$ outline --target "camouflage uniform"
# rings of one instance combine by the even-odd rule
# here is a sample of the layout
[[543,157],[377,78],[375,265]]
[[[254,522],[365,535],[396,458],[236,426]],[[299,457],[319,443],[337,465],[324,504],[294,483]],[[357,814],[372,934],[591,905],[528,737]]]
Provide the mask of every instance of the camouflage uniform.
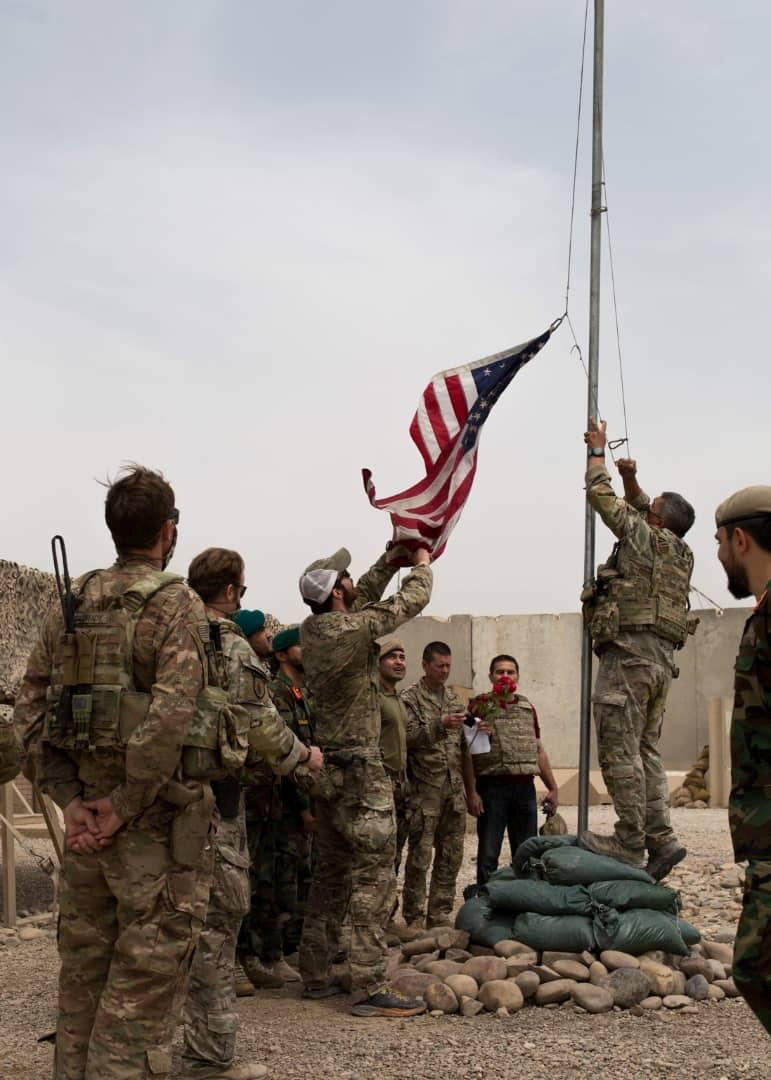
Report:
[[537,805],[533,778],[538,772],[538,741],[540,733],[535,709],[523,694],[513,694],[502,703],[491,703],[488,695],[472,699],[469,704],[469,712],[490,724],[490,752],[470,755],[475,775],[477,792],[482,800],[484,810],[477,820],[478,849],[477,860],[477,884],[482,886],[497,868],[505,832],[507,831],[512,858],[520,843],[537,834]]
[[737,931],[732,974],[737,986],[767,1031],[771,1034],[771,800],[771,619],[771,603],[766,590],[745,626],[736,663],[734,708],[731,731],[732,787],[729,805],[729,821],[736,862],[748,861],[742,913]]
[[[292,953],[299,947],[305,905],[309,894],[311,874],[311,837],[305,833],[301,813],[311,809],[311,798],[292,780],[286,777],[281,784],[281,816],[276,833],[274,880],[277,905],[282,916],[291,915],[283,930],[283,952]],[[275,707],[285,722],[305,745],[310,746],[313,741],[313,711],[310,696],[305,687],[297,686],[280,670],[269,686]]]
[[592,699],[597,732],[599,764],[618,819],[615,825],[615,838],[626,851],[642,859],[646,846],[651,855],[677,841],[670,823],[668,782],[658,749],[668,691],[674,674],[673,651],[685,641],[688,589],[694,557],[685,542],[668,530],[649,527],[645,515],[650,499],[642,492],[633,506],[614,494],[605,465],[589,465],[586,476],[588,501],[619,540],[617,559],[608,594],[600,599],[590,627],[600,662]]
[[[180,754],[205,677],[207,623],[200,599],[178,579],[150,597],[136,622],[133,646],[133,681],[135,689],[151,695],[149,712],[123,745],[101,745],[98,750],[64,750],[48,742],[47,691],[54,685],[63,636],[62,616],[57,606],[46,617],[18,695],[15,713],[40,786],[63,810],[76,796],[91,799],[110,796],[116,813],[127,823],[106,849],[83,855],[66,850],[61,871],[59,941],[61,962],[55,1068],[55,1080],[127,1080],[166,1077],[172,1065],[168,1047],[182,1003],[179,987],[184,983],[206,911],[212,870],[212,844],[206,839],[214,804],[207,784],[201,785],[198,857],[178,862],[179,849],[171,842],[176,808],[164,798],[167,782],[181,779]],[[119,601],[132,585],[158,574],[151,561],[131,557],[89,577],[80,608],[88,613]]]
[[22,757],[20,744],[11,717],[3,714],[4,707],[0,707],[0,784],[8,783],[16,777],[21,769]]
[[432,572],[429,566],[417,566],[405,580],[400,591],[383,601],[379,598],[396,571],[383,557],[358,581],[352,611],[310,615],[301,626],[303,665],[316,710],[315,735],[326,757],[314,791],[316,826],[314,841],[317,856],[300,949],[300,968],[305,984],[323,983],[329,975],[333,934],[348,909],[351,931],[349,959],[351,989],[356,992],[374,993],[384,982],[387,948],[383,931],[393,894],[395,831],[392,790],[381,761],[378,654],[377,640],[420,612],[431,596]]
[[[443,715],[467,711],[464,704],[447,686],[433,691],[423,677],[418,683],[404,691],[402,697],[407,707],[408,769],[412,784],[414,808],[410,828],[402,902],[404,919],[409,923],[425,918],[428,926],[447,924],[454,904],[456,883],[462,860],[467,817],[462,761],[467,752],[462,730],[458,728],[445,728],[441,720]],[[433,866],[426,912],[426,881],[433,857]]]
[[[234,983],[236,944],[242,920],[250,909],[249,855],[247,849],[247,826],[243,794],[237,776],[213,784],[221,817],[216,833],[214,875],[206,918],[192,965],[189,991],[186,1002],[183,1059],[189,1068],[201,1063],[226,1067],[233,1061],[239,1020]],[[239,627],[230,620],[215,616],[219,627],[224,665],[223,681],[232,701],[246,708],[250,720],[249,741],[251,754],[266,758],[275,772],[284,774],[294,769],[304,749],[272,707],[263,670]]]

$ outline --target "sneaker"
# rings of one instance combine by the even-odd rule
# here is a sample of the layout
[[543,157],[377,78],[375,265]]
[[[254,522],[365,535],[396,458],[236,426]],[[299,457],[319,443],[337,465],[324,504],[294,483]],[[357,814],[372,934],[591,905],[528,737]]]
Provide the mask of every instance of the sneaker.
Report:
[[656,881],[660,881],[667,877],[671,870],[687,856],[687,849],[675,840],[661,848],[649,853],[649,860],[645,868],[647,873]]
[[267,1066],[255,1063],[247,1063],[242,1065],[219,1066],[215,1065],[187,1066],[187,1070],[181,1074],[180,1080],[264,1080],[269,1074]]
[[579,846],[594,853],[610,857],[641,870],[645,865],[645,849],[638,850],[626,848],[615,835],[604,835],[586,831],[579,838],[578,842]]
[[306,999],[318,1000],[345,993],[345,991],[337,979],[330,979],[323,983],[311,984],[306,984],[303,988],[301,996]]
[[288,964],[286,960],[282,957],[271,964],[270,969],[276,977],[280,978],[285,982],[298,982],[302,981],[301,976],[297,970]]
[[248,978],[255,988],[281,988],[284,984],[284,979],[272,972],[257,956],[246,956],[242,958],[243,968]]
[[253,996],[255,993],[255,987],[247,975],[240,963],[236,963],[234,970],[234,984],[235,992],[237,997]]
[[411,998],[386,984],[381,988],[351,1008],[351,1015],[359,1017],[369,1017],[378,1016],[400,1018],[419,1015],[426,1011],[427,1006],[425,1001],[421,998]]

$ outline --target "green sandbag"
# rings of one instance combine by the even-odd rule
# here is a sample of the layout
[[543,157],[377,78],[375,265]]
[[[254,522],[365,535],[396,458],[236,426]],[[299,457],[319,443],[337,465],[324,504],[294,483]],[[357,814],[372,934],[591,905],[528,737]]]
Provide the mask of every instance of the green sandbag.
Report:
[[683,940],[676,917],[665,912],[639,908],[623,911],[616,911],[610,908],[601,908],[593,919],[594,935],[600,950],[616,950],[636,956],[649,951],[658,950],[679,955],[686,955],[689,951]]
[[579,952],[586,950],[592,950],[596,947],[591,918],[578,915],[543,915],[533,912],[527,912],[516,917],[511,937],[537,950]]
[[635,868],[610,857],[596,854],[588,850],[573,846],[569,846],[547,851],[542,855],[541,862],[545,879],[553,884],[564,885],[589,885],[596,882],[617,881],[636,881],[654,885],[653,879],[644,870]]
[[699,943],[701,939],[701,934],[699,930],[687,921],[682,919],[678,919],[678,927],[685,944],[690,947]]
[[513,938],[512,926],[513,917],[504,913],[495,913],[491,908],[488,897],[479,895],[466,901],[459,910],[455,922],[455,928],[467,931],[470,935],[473,943],[486,946],[491,948],[499,941]]
[[664,886],[635,881],[603,881],[592,883],[586,887],[591,899],[600,904],[619,910],[625,910],[633,908],[645,908],[668,912],[676,915],[681,906],[679,895],[674,889]]
[[544,881],[526,880],[503,881],[490,878],[485,887],[492,908],[496,911],[503,911],[511,913],[532,912],[544,915],[591,915],[592,906],[588,891],[582,886],[563,886],[551,885]]
[[[538,875],[532,872],[532,861],[540,861],[545,852],[551,849],[566,846],[575,846],[577,842],[576,836],[542,836],[538,835],[529,838],[519,845],[512,859],[512,865],[518,877],[533,877]],[[529,868],[531,872],[526,872]]]

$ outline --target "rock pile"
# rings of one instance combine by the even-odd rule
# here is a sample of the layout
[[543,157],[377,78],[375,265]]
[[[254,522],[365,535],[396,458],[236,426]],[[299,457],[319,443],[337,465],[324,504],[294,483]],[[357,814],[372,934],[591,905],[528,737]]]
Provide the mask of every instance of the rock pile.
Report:
[[692,768],[685,776],[682,785],[673,792],[670,798],[670,803],[674,807],[696,808],[700,809],[709,807],[710,797],[709,786],[705,776],[709,768],[709,746],[705,745],[698,759]]
[[484,1011],[501,1016],[514,1014],[528,1003],[547,1008],[567,1008],[592,1014],[629,1009],[636,1015],[660,1009],[697,1013],[700,1003],[714,1004],[739,994],[731,977],[732,945],[704,939],[685,956],[674,956],[658,951],[636,956],[612,950],[578,953],[539,951],[514,940],[501,940],[493,948],[471,945],[468,932],[444,927],[429,931],[419,940],[403,942],[393,959],[388,980],[404,993],[423,996],[432,1014],[474,1016]]

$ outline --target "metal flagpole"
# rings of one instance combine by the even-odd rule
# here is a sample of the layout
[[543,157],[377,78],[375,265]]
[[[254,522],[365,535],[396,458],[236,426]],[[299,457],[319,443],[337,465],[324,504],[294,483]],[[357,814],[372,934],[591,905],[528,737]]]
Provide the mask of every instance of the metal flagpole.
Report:
[[[593,128],[592,155],[589,336],[588,351],[588,397],[587,420],[597,417],[600,319],[601,215],[604,210],[602,196],[602,164],[603,160],[602,131],[604,20],[604,0],[594,0]],[[592,646],[588,629],[584,627],[582,646],[581,670],[580,727],[578,804],[578,834],[583,833],[588,824],[589,772],[591,737]],[[594,576],[595,562],[595,515],[587,501],[585,516],[584,585],[588,584]]]

